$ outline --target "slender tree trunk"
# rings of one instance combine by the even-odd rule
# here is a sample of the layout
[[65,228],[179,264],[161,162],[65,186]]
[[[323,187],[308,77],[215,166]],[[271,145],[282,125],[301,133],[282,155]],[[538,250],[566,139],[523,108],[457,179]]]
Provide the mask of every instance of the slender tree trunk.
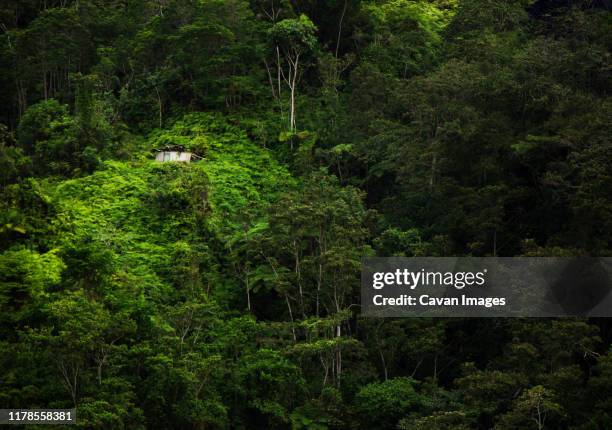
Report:
[[277,75],[277,93],[281,117],[281,121],[284,121],[284,112],[282,98],[282,76],[283,78],[282,67],[280,57],[280,50],[278,46],[276,46],[276,53]]
[[324,359],[322,354],[320,354],[320,357],[321,363],[324,369],[324,373],[323,386],[325,386],[327,382],[329,371],[329,367]]
[[290,130],[295,133],[296,129],[296,93],[297,79],[299,67],[299,54],[297,54],[293,67],[293,76],[289,76],[291,81],[290,88],[291,92],[290,97],[291,112],[290,113]]
[[251,311],[251,307],[250,290],[249,280],[248,271],[245,271],[245,280],[246,290],[247,304],[247,308],[249,312]]
[[269,66],[268,63],[265,58],[263,60],[265,65],[268,77],[270,87],[271,91],[272,97],[275,100],[279,99],[278,98],[272,77],[271,71]]
[[[337,340],[336,351],[336,375],[337,377],[336,382],[338,388],[340,385],[342,369],[342,359],[340,339],[341,337],[341,322],[340,320],[336,326],[335,332],[336,330],[335,336]],[[341,307],[339,301],[337,288],[335,276],[333,281],[334,285],[334,300],[336,308],[336,313],[339,314]]]
[[293,244],[294,250],[295,266],[294,270],[295,270],[298,286],[300,301],[300,305],[303,318],[306,318],[304,300],[303,288],[302,284],[301,275],[301,269],[300,265],[299,250],[297,246],[297,243],[294,239]]
[[379,344],[379,352],[383,369],[384,377],[385,381],[389,380],[388,379],[388,375],[386,363],[383,352]]
[[[295,331],[293,314],[289,298],[287,293],[285,292],[284,294],[290,318],[291,324],[292,333],[294,342],[298,341],[297,340]],[[270,265],[277,279],[277,281],[279,277],[277,272],[272,261],[268,256],[267,258],[264,254],[264,256]]]
[[322,281],[322,264],[319,260],[318,269],[317,292],[316,293],[316,316],[319,317],[320,313],[320,293]]
[[438,382],[437,381],[438,375],[438,354],[436,354],[434,358],[434,362],[433,379],[434,383]]
[[15,82],[17,82],[17,86],[18,108],[18,112],[19,118],[20,120],[24,113],[27,108],[27,100],[25,92],[22,81],[19,79]]
[[46,70],[43,70],[43,96],[46,101],[48,98],[48,94],[47,79],[47,75]]
[[429,185],[430,192],[432,192],[434,187],[436,174],[437,164],[437,155],[434,153],[432,158],[431,169]]
[[[340,387],[341,380],[342,366],[342,356],[340,343],[338,343],[336,352],[336,364],[337,386]],[[339,323],[336,328],[336,337],[339,341],[341,337],[341,324]]]
[[288,308],[289,313],[290,317],[292,333],[294,342],[296,342],[297,341],[296,336],[294,324],[294,320],[292,310],[289,299],[287,294],[285,292],[285,297]]
[[102,370],[104,358],[98,360],[97,373],[97,377],[99,385],[101,386],[102,382]]
[[415,377],[414,376],[421,365],[423,363],[424,359],[425,358],[421,358],[417,363],[411,374],[411,377]]
[[79,369],[79,365],[77,364],[71,369],[67,368],[62,359],[59,364],[62,375],[64,382],[70,393],[75,408],[77,404],[77,388]]
[[319,252],[318,275],[317,281],[316,304],[316,316],[319,317],[320,313],[320,293],[322,286],[322,262],[321,260],[323,257],[325,247],[324,242],[323,232],[323,228],[320,224],[319,229],[319,240],[318,238]]
[[162,102],[158,88],[155,85],[155,89],[158,101],[159,121],[159,127],[162,128],[162,124],[163,120],[162,115]]
[[336,59],[338,58],[338,54],[341,36],[343,22],[347,7],[347,0],[345,0],[339,23],[339,26],[336,46],[335,51],[335,55]]
[[493,241],[493,256],[496,257],[497,251],[497,230],[494,230]]

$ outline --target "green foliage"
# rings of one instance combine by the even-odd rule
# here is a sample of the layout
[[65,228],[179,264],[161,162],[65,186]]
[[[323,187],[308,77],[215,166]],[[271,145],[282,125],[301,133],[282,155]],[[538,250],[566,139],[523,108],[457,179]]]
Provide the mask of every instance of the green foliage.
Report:
[[9,132],[6,126],[0,123],[0,163],[1,181],[4,186],[22,176],[26,176],[31,166],[30,165],[31,159],[24,154],[23,150],[15,145],[13,134]]
[[268,428],[276,427],[280,423],[287,422],[290,408],[294,402],[298,402],[305,381],[301,380],[299,369],[283,357],[276,351],[264,349],[259,349],[254,355],[245,355],[239,371],[240,385],[245,391],[249,406],[253,408],[263,415],[267,417]]
[[405,78],[423,71],[434,63],[438,54],[442,40],[441,33],[448,23],[451,14],[446,10],[441,9],[432,3],[403,0],[397,0],[379,4],[373,3],[365,5],[365,10],[371,21],[374,43],[368,46],[365,55],[370,61],[391,67],[396,75]]
[[325,430],[329,428],[342,428],[346,425],[342,418],[346,413],[340,391],[334,388],[328,387],[322,390],[319,398],[313,399],[307,402],[302,406],[296,407],[291,415],[292,430],[308,429]]
[[76,116],[71,116],[68,112],[68,106],[60,104],[52,98],[29,107],[24,115],[17,132],[19,146],[25,154],[31,156],[33,171],[39,175],[77,176],[83,173],[90,172],[99,166],[101,155],[109,155],[117,150],[117,141],[121,133],[114,130],[106,117],[103,103],[95,100],[87,78],[81,78],[79,85],[79,93]]
[[[58,256],[57,250],[53,250],[41,255],[41,254],[25,249],[9,251],[0,254],[0,308],[3,322],[6,328],[11,327],[15,328],[29,319],[49,294],[49,290],[60,282],[62,272],[66,267],[64,263]],[[8,337],[15,334],[3,331],[3,335]]]
[[190,114],[177,121],[169,130],[153,132],[147,143],[149,149],[162,148],[167,145],[181,145],[204,158],[199,164],[208,177],[211,190],[207,199],[212,212],[206,221],[227,239],[243,230],[244,225],[248,226],[262,220],[264,208],[279,197],[281,193],[294,183],[287,170],[276,162],[271,153],[256,146],[250,142],[244,132],[217,115],[199,114]]
[[545,428],[547,422],[553,421],[563,414],[562,406],[555,402],[555,393],[541,386],[536,386],[520,394],[522,395],[515,401],[512,410],[501,418],[499,424],[494,428],[507,429],[533,428],[534,422],[537,428]]
[[400,421],[398,428],[402,430],[407,430],[411,429],[416,430],[467,430],[471,428],[469,420],[466,418],[466,414],[462,412],[440,412],[430,416],[419,418],[413,420],[409,419],[405,419]]
[[611,400],[609,393],[612,386],[612,355],[608,353],[600,357],[594,369],[594,376],[589,380],[588,389],[591,398],[594,399],[596,414],[588,419],[594,426],[598,422],[604,423],[609,422],[612,418],[610,415],[609,410]]
[[272,44],[276,46],[280,46],[284,51],[291,51],[297,53],[301,53],[310,51],[314,49],[316,42],[315,34],[317,29],[310,19],[306,15],[302,14],[296,19],[285,19],[275,24],[268,32],[268,36]]
[[509,405],[517,390],[525,383],[524,376],[516,374],[502,372],[497,370],[492,371],[476,369],[472,363],[467,363],[464,367],[465,376],[457,380],[457,384],[463,397],[463,401],[476,415],[483,414],[488,416],[492,416]]
[[20,122],[17,136],[20,146],[26,151],[31,152],[35,152],[37,142],[42,141],[46,141],[53,137],[54,132],[62,127],[68,120],[68,113],[67,106],[63,105],[52,99],[32,106],[25,114]]
[[416,382],[409,378],[394,378],[383,382],[368,384],[361,389],[357,394],[355,400],[355,404],[359,414],[360,420],[366,424],[368,428],[384,429],[394,427],[402,415],[414,411],[419,408],[421,401],[420,397],[414,387]]
[[[459,0],[135,0],[4,1],[0,7],[0,290],[0,404],[15,408],[77,408],[81,428],[316,429],[612,429],[610,323],[602,320],[475,320],[359,318],[359,272],[363,256],[544,256],[609,255],[612,248],[612,192],[610,122],[610,4],[605,1]],[[154,162],[155,152],[178,146],[194,154],[189,163]]]

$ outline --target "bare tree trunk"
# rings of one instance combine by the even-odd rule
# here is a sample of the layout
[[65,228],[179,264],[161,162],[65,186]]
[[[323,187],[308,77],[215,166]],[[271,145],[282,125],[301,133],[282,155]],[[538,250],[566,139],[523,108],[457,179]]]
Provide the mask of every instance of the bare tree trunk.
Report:
[[545,418],[543,418],[543,416],[540,405],[540,402],[539,399],[536,408],[537,413],[537,417],[535,420],[537,424],[538,428],[538,430],[543,430],[544,426],[544,422]]
[[325,386],[327,382],[329,370],[329,367],[324,359],[322,354],[320,354],[320,359],[325,372],[324,373],[323,386]]
[[162,128],[162,102],[158,88],[155,85],[155,90],[157,95],[159,112],[159,127]]
[[493,240],[493,256],[496,257],[497,251],[497,230],[494,231]]
[[63,359],[59,362],[59,366],[62,374],[63,380],[70,393],[75,408],[77,404],[77,385],[79,370],[79,366],[77,363],[72,369],[68,369],[65,365]]
[[[336,364],[337,386],[340,387],[342,368],[342,358],[340,342],[336,347],[337,348],[336,355]],[[341,337],[341,324],[338,324],[336,328],[336,336],[338,340],[339,341]]]
[[293,75],[290,79],[292,78],[290,86],[291,94],[290,98],[291,98],[290,126],[290,130],[295,133],[296,129],[296,108],[295,104],[296,94],[297,79],[299,67],[299,54],[297,54],[293,67]]
[[300,299],[300,305],[303,318],[306,318],[304,300],[303,288],[301,278],[301,272],[300,263],[299,252],[296,241],[294,239],[293,244],[294,248],[295,268],[294,268],[296,275],[297,280]]
[[341,37],[343,21],[346,12],[347,6],[347,0],[345,0],[342,12],[339,23],[339,27],[337,41],[335,51],[335,55],[336,59],[338,58],[338,54],[340,41]]
[[296,336],[294,324],[294,320],[292,310],[289,299],[287,294],[285,292],[285,297],[288,308],[289,313],[290,317],[292,333],[294,342],[296,342],[297,341]]
[[278,98],[275,87],[273,81],[270,68],[268,64],[266,59],[265,58],[263,59],[266,69],[267,73],[272,96],[274,100],[277,100]]
[[[294,112],[293,110],[294,90],[292,85],[293,79],[293,67],[291,62],[290,64],[288,74],[288,79],[285,79],[289,88],[290,97],[289,108],[289,121],[288,125],[290,131],[293,131],[293,116]],[[293,143],[291,139],[290,144],[293,149]]]
[[319,229],[319,236],[318,240],[319,248],[319,253],[318,276],[317,281],[316,304],[316,316],[319,317],[320,313],[320,293],[322,286],[322,264],[321,260],[325,251],[324,239],[323,232],[323,228],[320,224]]
[[431,169],[430,179],[429,184],[430,192],[433,191],[433,186],[434,188],[436,174],[437,164],[437,155],[434,153],[432,158]]
[[282,100],[282,83],[281,79],[283,75],[282,71],[282,67],[280,59],[280,50],[277,44],[276,48],[277,80],[277,92],[280,110],[281,117],[281,121],[284,121],[284,116]]
[[417,363],[411,374],[411,377],[415,377],[414,376],[421,365],[423,363],[424,359],[425,358],[421,358]]
[[47,75],[46,70],[43,70],[43,96],[46,101],[48,98],[47,79]]
[[17,79],[17,88],[18,106],[18,110],[19,118],[20,120],[24,113],[27,108],[27,100],[25,92],[22,81],[19,79]]
[[[286,292],[284,294],[288,308],[291,324],[292,333],[294,342],[298,341],[297,340],[295,331],[293,314],[288,295]],[[262,254],[266,259],[270,265],[274,273],[276,278],[279,279],[278,274],[271,259],[262,253]]]
[[438,355],[437,352],[434,358],[434,363],[433,380],[435,384],[437,382],[438,374]]
[[105,360],[105,356],[101,358],[98,358],[97,361],[97,365],[98,363],[97,370],[97,377],[99,385],[103,384],[102,383],[102,368]]
[[317,286],[316,299],[316,316],[319,317],[320,311],[320,293],[322,282],[322,265],[320,261],[319,261]]
[[[340,387],[341,376],[342,370],[342,359],[340,337],[341,339],[341,322],[340,320],[336,326],[336,331],[335,336],[337,340],[336,351],[336,371],[337,379],[336,381],[337,387]],[[336,313],[339,314],[341,308],[339,300],[336,282],[335,275],[333,282],[334,288],[334,301],[336,309]]]
[[388,375],[386,363],[382,349],[380,349],[380,344],[379,346],[379,352],[381,360],[381,363],[383,367],[384,378],[386,382],[388,379]]
[[245,280],[246,290],[247,304],[247,308],[250,313],[251,310],[250,289],[249,280],[248,271],[245,271]]

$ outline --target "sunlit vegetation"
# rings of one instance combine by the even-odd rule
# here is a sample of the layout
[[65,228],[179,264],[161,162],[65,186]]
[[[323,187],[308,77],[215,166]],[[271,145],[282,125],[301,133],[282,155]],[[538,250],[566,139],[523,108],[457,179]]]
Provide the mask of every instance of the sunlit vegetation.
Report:
[[[612,251],[612,102],[610,98],[611,2],[534,0],[5,0],[0,11],[0,408],[78,408],[78,428],[241,429],[563,429],[588,430],[612,428],[612,325],[607,320],[517,320],[377,319],[360,317],[359,278],[362,256],[487,256],[610,255]],[[177,145],[195,155],[190,163],[155,162],[155,151]]]

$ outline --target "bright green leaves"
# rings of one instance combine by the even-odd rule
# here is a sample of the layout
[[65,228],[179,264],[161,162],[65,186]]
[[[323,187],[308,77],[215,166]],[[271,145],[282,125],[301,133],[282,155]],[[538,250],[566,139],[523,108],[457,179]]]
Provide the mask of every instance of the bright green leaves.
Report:
[[[282,86],[286,85],[289,91],[289,104],[288,108],[289,130],[293,135],[297,130],[297,88],[306,68],[309,64],[317,42],[315,35],[317,28],[307,16],[302,14],[298,19],[285,19],[273,25],[268,31],[268,40],[270,47],[272,61],[276,66],[276,84],[273,83],[270,67],[266,65],[273,97],[279,102],[282,116],[283,107]],[[292,150],[294,140],[290,140]]]
[[[67,256],[72,262],[68,277],[74,281],[88,279],[87,288],[100,288],[111,284],[132,290],[133,299],[145,292],[147,296],[156,298],[173,283],[190,285],[208,263],[208,247],[197,237],[207,232],[206,221],[208,206],[208,178],[198,164],[185,165],[177,163],[158,164],[150,161],[139,167],[122,163],[107,163],[107,168],[86,178],[63,182],[54,192],[59,204],[58,228],[64,231],[60,240]],[[172,260],[186,263],[187,267],[171,268]]]
[[422,400],[415,389],[416,381],[410,378],[396,378],[378,383],[372,383],[365,386],[357,393],[355,400],[356,407],[362,422],[367,423],[367,427],[373,429],[385,429],[392,428],[397,425],[398,420],[405,414],[417,410]]
[[154,133],[149,140],[150,147],[158,148],[168,144],[180,144],[193,151],[204,159],[193,164],[194,169],[201,169],[207,175],[211,191],[205,196],[211,211],[207,221],[213,230],[228,238],[263,218],[268,205],[277,199],[280,194],[293,183],[288,171],[276,161],[269,151],[258,147],[250,141],[242,130],[229,124],[222,116],[206,114],[190,114],[178,121],[167,131]]
[[[0,39],[0,114],[7,127],[0,126],[0,378],[0,403],[15,407],[77,407],[82,428],[287,428],[316,430],[357,428],[449,429],[609,428],[611,378],[608,326],[602,321],[477,321],[381,320],[357,318],[360,260],[365,255],[425,255],[608,254],[612,228],[608,82],[609,12],[598,2],[572,2],[572,7],[534,0],[325,0],[11,1],[0,12],[5,30]],[[195,155],[190,164],[153,162],[153,151],[180,145]],[[128,139],[128,128],[140,130],[146,136]]]
[[25,249],[6,251],[0,255],[0,310],[1,320],[5,322],[19,322],[22,318],[26,318],[40,306],[49,294],[49,288],[57,285],[61,279],[61,273],[66,267],[64,263],[58,256],[58,250],[53,250],[43,254]]
[[[220,318],[221,310],[209,297],[223,293],[222,283],[231,284],[231,278],[222,279],[218,251],[225,248],[219,237],[231,244],[242,234],[243,224],[264,225],[269,207],[293,181],[287,171],[267,152],[250,143],[243,131],[229,125],[223,118],[211,115],[193,115],[178,121],[172,129],[152,135],[142,153],[133,154],[140,162],[107,161],[102,169],[86,177],[46,184],[39,192],[54,210],[49,220],[48,240],[58,246],[58,250],[43,256],[29,251],[10,251],[1,257],[9,278],[2,288],[2,307],[32,303],[37,313],[30,329],[24,332],[25,342],[37,351],[41,359],[52,364],[45,377],[57,385],[57,406],[77,404],[83,409],[83,422],[93,428],[145,421],[145,416],[137,404],[147,406],[146,415],[165,423],[184,423],[223,428],[232,420],[230,399],[246,384],[258,393],[246,404],[232,408],[259,414],[272,423],[288,423],[294,393],[301,393],[300,369],[276,351],[255,352],[255,335],[261,328],[252,318]],[[181,143],[202,157],[189,164],[152,162],[149,150],[172,143]],[[133,369],[136,362],[144,372],[136,377],[122,369]],[[29,288],[26,294],[14,289],[12,285]],[[23,350],[14,350],[16,356],[25,357]],[[134,387],[145,385],[145,394]]]
[[285,19],[277,23],[268,31],[268,35],[272,44],[281,47],[281,49],[288,52],[292,51],[296,53],[308,52],[314,49],[316,42],[315,32],[317,31],[316,27],[308,17],[302,14],[296,19]]

